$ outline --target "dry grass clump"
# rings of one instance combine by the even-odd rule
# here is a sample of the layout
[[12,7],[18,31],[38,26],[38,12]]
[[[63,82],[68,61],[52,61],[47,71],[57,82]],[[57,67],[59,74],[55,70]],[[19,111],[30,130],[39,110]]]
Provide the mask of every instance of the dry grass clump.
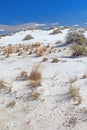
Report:
[[32,95],[37,101],[39,99],[40,95],[40,93],[36,92],[37,93],[32,93]]
[[62,33],[62,31],[58,29],[54,29],[52,33],[49,34],[53,35],[51,34],[57,34]]
[[8,46],[4,46],[0,48],[0,50],[3,56],[4,54],[6,58],[10,56],[10,54],[14,53],[18,55],[16,56],[20,56],[24,54],[25,55],[35,54],[35,55],[39,56],[43,56],[45,52],[47,52],[48,49],[49,51],[49,45],[44,45],[43,47],[42,43],[37,42],[37,43],[31,45],[29,44],[19,44],[13,45],[9,44]]
[[12,45],[10,43],[7,48],[7,53],[10,54],[13,52]]
[[64,26],[63,25],[62,30],[71,28],[68,26]]
[[78,106],[80,103],[81,105],[82,99],[79,92],[80,90],[80,88],[78,87],[72,86],[72,83],[68,90],[68,93],[73,100],[76,101],[77,101]]
[[72,84],[69,88],[69,95],[73,98],[77,98],[75,97],[79,96],[79,91],[80,89],[72,86]]
[[45,56],[42,61],[44,62],[48,60],[47,56],[46,58]]
[[20,51],[17,56],[21,56],[23,53],[24,52]]
[[4,87],[6,87],[5,83],[3,79],[0,79],[0,89]]
[[49,45],[45,46],[45,45],[37,49],[36,55],[39,57],[42,56],[49,50],[50,46]]
[[40,50],[37,50],[36,54],[39,58],[40,57],[44,55],[44,50],[43,49],[38,49]]
[[57,63],[59,61],[58,58],[53,58],[52,63]]
[[32,47],[36,47],[37,48],[41,46],[43,44],[39,42],[37,42],[33,44]]
[[21,73],[21,77],[25,78],[23,79],[26,80],[28,79],[28,73],[26,71],[22,71]]
[[29,78],[28,73],[27,72],[23,70],[24,71],[21,71],[20,75],[15,79],[18,80],[22,80],[22,81],[30,79]]
[[56,43],[56,45],[61,43],[61,40],[57,40],[59,41],[56,41],[55,45]]
[[39,65],[33,67],[29,77],[30,77],[30,84],[33,86],[37,86],[41,85],[41,81],[42,77],[41,71],[39,69]]
[[29,33],[28,36],[27,34],[23,40],[29,40],[34,39]]

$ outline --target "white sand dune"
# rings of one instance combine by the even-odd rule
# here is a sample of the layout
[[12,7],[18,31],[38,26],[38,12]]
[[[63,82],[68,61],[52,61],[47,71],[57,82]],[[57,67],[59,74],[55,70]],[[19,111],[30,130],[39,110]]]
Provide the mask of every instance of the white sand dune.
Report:
[[[5,58],[5,56],[0,53],[0,78],[4,80],[6,82],[8,89],[4,88],[0,89],[0,130],[78,130],[86,130],[87,128],[87,78],[83,78],[84,75],[87,74],[87,57],[70,58],[71,54],[71,53],[69,45],[61,46],[65,42],[66,34],[68,33],[68,29],[64,29],[66,30],[62,30],[62,33],[54,35],[49,34],[53,31],[51,30],[46,31],[44,30],[29,30],[18,32],[14,34],[11,36],[6,36],[1,38],[0,41],[0,45],[2,46],[6,46],[9,44],[11,44],[15,46],[17,44],[31,44],[31,45],[37,42],[43,43],[43,45],[47,45],[49,44],[53,48],[51,53],[47,53],[40,57],[38,57],[34,54],[28,55],[24,53],[23,55],[19,56],[15,53],[10,54],[9,58]],[[42,81],[41,86],[34,88],[29,84],[29,80],[23,81],[17,81],[16,78],[18,77],[22,70],[23,70],[27,71],[29,75],[34,64],[40,64],[40,68],[42,75]],[[77,78],[73,85],[79,87],[80,89],[80,94],[82,98],[82,103],[79,105],[70,98],[68,93],[68,89],[70,85],[70,80],[75,78],[76,76]],[[31,34],[34,38],[34,39],[27,41],[23,41],[23,40],[27,34]],[[32,92],[32,88],[34,92],[36,92],[40,93],[40,97],[36,100],[31,94]],[[52,63],[53,58],[57,58],[60,60],[56,63]],[[55,42],[59,40],[60,41],[61,39],[61,42],[58,47],[55,43]],[[42,62],[42,61],[44,57],[48,57],[48,61]],[[11,88],[11,92],[8,91],[9,87]],[[87,32],[85,32],[85,36],[87,37]]]

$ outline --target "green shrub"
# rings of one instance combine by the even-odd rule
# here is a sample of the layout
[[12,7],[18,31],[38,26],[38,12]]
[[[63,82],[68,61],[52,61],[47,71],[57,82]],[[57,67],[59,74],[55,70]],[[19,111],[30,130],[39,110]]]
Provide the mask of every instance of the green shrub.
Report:
[[75,45],[74,44],[71,48],[72,52],[73,51],[72,55],[75,56],[82,56],[80,55],[85,56],[87,55],[87,50],[86,45],[79,46]]
[[23,40],[29,40],[34,39],[29,33],[28,36],[27,34]]
[[67,34],[66,41],[66,42],[80,45],[86,44],[86,39],[83,33],[78,31],[71,31]]

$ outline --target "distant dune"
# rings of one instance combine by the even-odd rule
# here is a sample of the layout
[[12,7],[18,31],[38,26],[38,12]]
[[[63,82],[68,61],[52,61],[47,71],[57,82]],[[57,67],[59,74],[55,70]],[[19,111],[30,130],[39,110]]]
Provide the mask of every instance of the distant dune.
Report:
[[9,33],[19,31],[30,28],[34,28],[44,26],[45,24],[31,23],[25,23],[27,24],[15,25],[6,25],[0,24],[0,34]]

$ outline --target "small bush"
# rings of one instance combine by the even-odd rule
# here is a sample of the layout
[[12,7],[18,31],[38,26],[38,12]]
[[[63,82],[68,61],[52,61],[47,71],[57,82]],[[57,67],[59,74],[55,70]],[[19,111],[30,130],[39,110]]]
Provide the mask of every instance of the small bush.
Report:
[[21,77],[25,80],[29,79],[28,78],[28,73],[26,71],[22,71],[21,73]]
[[38,66],[34,66],[30,74],[30,82],[32,86],[37,86],[41,85],[42,74],[41,73],[39,69],[39,64]]
[[71,86],[69,88],[69,94],[71,98],[75,98],[79,96],[79,88],[78,88]]
[[35,92],[37,93],[32,93],[32,95],[37,101],[39,99],[40,95],[40,93],[39,93]]
[[49,34],[57,34],[62,33],[62,31],[58,29],[54,29],[52,33]]
[[35,39],[29,34],[27,35],[26,36],[23,40],[28,40]]
[[22,71],[18,77],[17,76],[16,80],[22,80],[22,81],[30,79],[29,78],[28,73],[26,71]]
[[4,87],[6,87],[5,83],[3,79],[0,79],[0,89]]
[[12,45],[10,43],[7,48],[7,53],[10,54],[11,54],[13,50],[12,49]]
[[78,106],[80,103],[81,105],[82,99],[79,92],[80,90],[80,88],[74,87],[71,85],[69,88],[68,93],[73,100],[76,101],[77,101]]
[[57,45],[58,44],[62,43],[61,40],[58,40],[55,44]]
[[72,56],[86,56],[87,54],[87,50],[86,45],[79,46],[75,45],[74,44],[71,48],[71,49],[73,52],[72,51]]
[[56,58],[55,57],[52,61],[53,63],[57,63],[59,60]]
[[82,45],[86,43],[86,39],[84,35],[84,34],[78,31],[71,31],[67,34],[66,41],[66,42],[75,44]]
[[42,61],[44,62],[48,60],[47,56],[46,58],[45,56]]
[[44,51],[41,47],[41,49],[37,50],[36,54],[39,58],[40,57],[44,55]]

